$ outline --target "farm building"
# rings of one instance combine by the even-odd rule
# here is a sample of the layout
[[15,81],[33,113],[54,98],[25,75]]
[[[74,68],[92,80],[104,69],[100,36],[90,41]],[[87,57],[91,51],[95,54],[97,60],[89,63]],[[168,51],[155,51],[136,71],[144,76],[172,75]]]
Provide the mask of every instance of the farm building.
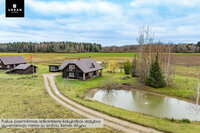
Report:
[[17,66],[21,64],[26,64],[26,62],[22,56],[9,56],[5,57],[0,57],[0,70],[7,70],[12,69]]
[[49,72],[59,72],[60,70],[59,69],[60,65],[49,65]]
[[103,67],[97,63],[97,62],[90,58],[88,59],[80,59],[72,61],[64,61],[62,65],[61,65],[59,69],[61,70],[63,74],[62,77],[64,78],[68,78],[81,80],[85,80],[97,77],[102,76],[102,71]]
[[16,67],[8,71],[7,73],[11,73],[24,74],[29,74],[36,73],[36,71],[37,67],[33,65],[29,64],[21,64]]

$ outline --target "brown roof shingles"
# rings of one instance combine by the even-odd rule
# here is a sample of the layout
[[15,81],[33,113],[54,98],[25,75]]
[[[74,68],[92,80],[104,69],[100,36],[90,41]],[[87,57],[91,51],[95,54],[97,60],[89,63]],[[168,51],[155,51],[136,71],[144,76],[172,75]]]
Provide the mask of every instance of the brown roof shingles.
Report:
[[0,60],[6,65],[18,64],[22,64],[26,63],[26,62],[22,56],[8,56],[6,57],[0,57]]
[[[74,64],[80,68],[84,73],[86,73],[98,70],[103,69],[103,67],[97,63],[97,62],[90,58],[88,59],[83,59],[71,61],[64,61],[62,65],[61,65],[59,69],[62,70],[69,64]],[[94,67],[95,68],[90,68],[90,67],[93,63]]]
[[[33,65],[30,64],[22,64],[18,65],[18,66],[13,69],[15,70],[24,70],[30,67],[31,66]],[[34,67],[38,68],[35,66],[34,66]]]

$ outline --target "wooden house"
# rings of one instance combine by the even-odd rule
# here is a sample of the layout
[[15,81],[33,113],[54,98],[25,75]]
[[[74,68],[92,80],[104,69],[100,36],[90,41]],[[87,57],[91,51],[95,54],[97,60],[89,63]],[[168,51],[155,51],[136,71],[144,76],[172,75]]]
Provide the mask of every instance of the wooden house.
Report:
[[26,64],[26,62],[22,56],[8,56],[6,57],[0,57],[0,70],[8,70],[12,69],[21,64]]
[[64,61],[62,65],[60,66],[59,70],[61,70],[63,74],[62,75],[63,78],[68,78],[72,79],[85,80],[97,77],[102,76],[102,73],[103,67],[97,63],[97,62],[90,58],[88,59],[80,59],[72,61]]
[[60,65],[49,65],[49,72],[59,72],[60,70],[59,69]]
[[24,74],[31,74],[36,73],[37,69],[36,71],[37,67],[36,66],[29,64],[21,64],[16,67],[8,71],[7,73],[11,73]]

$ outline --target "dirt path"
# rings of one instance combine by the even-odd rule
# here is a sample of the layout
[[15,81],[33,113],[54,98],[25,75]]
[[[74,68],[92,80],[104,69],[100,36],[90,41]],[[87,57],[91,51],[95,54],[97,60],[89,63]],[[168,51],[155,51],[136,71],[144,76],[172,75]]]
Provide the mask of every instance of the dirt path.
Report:
[[[135,124],[119,119],[105,114],[99,112],[86,107],[77,103],[62,95],[58,90],[55,84],[54,77],[55,76],[60,74],[44,74],[43,76],[44,78],[45,86],[50,96],[59,103],[63,105],[65,107],[79,114],[84,117],[89,118],[97,118],[104,119],[104,125],[108,126],[115,129],[120,130],[124,132],[131,133],[156,133],[161,132],[154,129],[145,127]],[[49,85],[48,80],[48,78],[50,82],[50,86]],[[53,89],[54,92],[52,92]],[[50,89],[52,88],[52,90]],[[51,86],[51,88],[50,87]]]

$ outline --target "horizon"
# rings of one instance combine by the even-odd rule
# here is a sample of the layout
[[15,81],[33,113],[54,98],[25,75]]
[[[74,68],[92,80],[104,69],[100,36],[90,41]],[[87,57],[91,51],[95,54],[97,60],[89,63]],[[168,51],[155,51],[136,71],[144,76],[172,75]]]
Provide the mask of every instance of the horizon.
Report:
[[98,0],[94,1],[90,0],[29,0],[25,2],[25,18],[5,18],[5,1],[0,1],[0,12],[0,42],[4,43],[15,42],[52,42],[50,41],[59,42],[65,41],[78,42],[87,42],[100,44],[104,47],[109,46],[116,46],[133,45],[137,44],[136,38],[138,37],[138,31],[142,25],[150,25],[155,35],[154,39],[156,42],[160,41],[166,43],[170,42],[175,43],[198,43],[200,36],[200,27],[199,23],[200,10],[198,7],[200,1],[196,0],[170,0],[166,1],[162,0],[124,0],[126,1],[112,0]]

